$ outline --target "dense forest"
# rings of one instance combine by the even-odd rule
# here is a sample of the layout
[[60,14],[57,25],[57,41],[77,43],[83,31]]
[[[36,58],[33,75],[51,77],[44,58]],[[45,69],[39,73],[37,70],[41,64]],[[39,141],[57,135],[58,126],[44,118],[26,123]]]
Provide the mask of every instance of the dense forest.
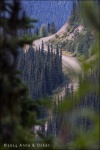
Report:
[[48,44],[48,50],[46,53],[44,50],[44,44],[42,40],[41,46],[37,49],[36,50],[31,46],[25,54],[24,50],[20,49],[18,59],[18,68],[21,72],[20,76],[23,82],[27,85],[28,85],[30,96],[34,99],[42,98],[47,96],[48,95],[52,94],[52,91],[58,87],[59,85],[63,84],[64,78],[63,72],[62,69],[62,54],[61,50],[58,49],[58,45],[56,49],[57,50],[53,50],[52,45],[50,47]]

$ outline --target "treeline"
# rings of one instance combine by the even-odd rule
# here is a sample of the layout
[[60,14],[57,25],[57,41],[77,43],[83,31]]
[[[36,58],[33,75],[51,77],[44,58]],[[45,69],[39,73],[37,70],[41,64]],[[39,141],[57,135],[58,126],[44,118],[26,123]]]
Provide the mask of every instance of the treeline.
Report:
[[42,24],[40,30],[37,26],[36,28],[35,26],[34,33],[36,36],[45,37],[51,34],[55,34],[57,30],[57,28],[54,22],[50,23],[52,24],[48,23],[46,26],[46,24]]
[[31,29],[31,28],[23,30],[18,30],[17,33],[19,37],[25,35],[32,36],[41,37],[45,37],[56,33],[57,32],[57,28],[54,22],[50,23],[46,24],[48,25],[44,24],[42,24],[40,28],[37,26],[34,27],[34,30]]
[[44,52],[44,45],[43,41],[41,47],[38,48],[40,49],[33,49],[31,45],[26,53],[22,50],[23,49],[19,50],[18,63],[18,68],[21,72],[20,78],[21,76],[22,81],[28,85],[30,95],[31,95],[33,99],[45,97],[49,94],[52,94],[52,91],[59,85],[63,83],[64,78],[62,68],[62,54],[60,50],[59,52],[58,45],[55,51],[53,50],[52,45],[50,47],[48,44],[48,51],[46,52]]

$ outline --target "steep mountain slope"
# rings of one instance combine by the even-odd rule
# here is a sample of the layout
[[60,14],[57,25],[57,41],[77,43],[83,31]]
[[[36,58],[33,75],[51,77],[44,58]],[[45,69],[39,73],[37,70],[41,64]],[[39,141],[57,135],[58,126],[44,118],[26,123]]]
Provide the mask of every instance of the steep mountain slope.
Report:
[[82,56],[82,55],[87,57],[91,57],[92,53],[91,55],[91,48],[93,44],[94,40],[94,33],[92,28],[88,29],[86,24],[84,24],[80,14],[81,14],[79,7],[77,4],[75,4],[72,11],[71,15],[68,20],[67,22],[68,22],[66,26],[63,30],[64,31],[59,34],[59,33],[60,32],[56,33],[55,38],[54,38],[50,41],[49,42],[53,44],[56,48],[57,43],[62,49],[63,50],[67,52],[71,52],[75,56],[77,55]]
[[39,39],[33,42],[33,44],[35,47],[39,47],[41,44],[43,40],[44,44],[45,50],[47,50],[47,44],[46,43],[51,41],[51,40],[55,38],[56,34],[60,36],[62,36],[60,35],[64,33],[66,28],[67,28],[68,24],[69,23],[65,23],[60,29],[57,33],[50,36]]
[[54,1],[48,1],[50,0],[44,1],[46,0],[42,1],[31,0],[27,1],[22,1],[22,8],[23,6],[25,10],[30,17],[38,19],[38,21],[37,26],[41,27],[41,24],[47,24],[52,22],[53,21],[54,21],[56,26],[58,30],[66,21],[69,17],[72,9],[73,1],[68,0],[67,2],[66,0],[60,1],[61,0],[57,1],[58,0]]

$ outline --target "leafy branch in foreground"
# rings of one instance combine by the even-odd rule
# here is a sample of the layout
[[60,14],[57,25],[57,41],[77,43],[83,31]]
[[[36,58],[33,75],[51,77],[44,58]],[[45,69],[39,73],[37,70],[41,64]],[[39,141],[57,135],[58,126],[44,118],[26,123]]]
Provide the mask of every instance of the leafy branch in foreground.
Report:
[[[87,21],[88,19],[89,27],[92,26],[92,30],[94,31],[95,42],[93,47],[92,50],[92,55],[90,59],[88,60],[87,61],[86,57],[82,63],[82,73],[79,79],[79,84],[78,91],[72,95],[69,96],[64,99],[60,104],[58,108],[58,112],[60,115],[62,114],[63,121],[62,124],[63,125],[61,130],[63,133],[63,135],[60,135],[60,137],[63,148],[70,149],[99,149],[99,128],[100,124],[99,113],[100,100],[99,85],[99,78],[100,74],[99,69],[99,40],[98,31],[100,31],[100,23],[98,19],[99,13],[99,9],[97,5],[93,2],[88,1],[83,2],[80,2],[81,4],[82,15],[84,15],[85,23],[87,23],[86,19]],[[67,129],[70,131],[69,136],[71,136],[69,140],[69,142],[67,142],[68,139],[66,135],[64,136],[65,133],[69,123],[70,127],[70,128]],[[55,139],[55,144],[57,141],[57,139]]]

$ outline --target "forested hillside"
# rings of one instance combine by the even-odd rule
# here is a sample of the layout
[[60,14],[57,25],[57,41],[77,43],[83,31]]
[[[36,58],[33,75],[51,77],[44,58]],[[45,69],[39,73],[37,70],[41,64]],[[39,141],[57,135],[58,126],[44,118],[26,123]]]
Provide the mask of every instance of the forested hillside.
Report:
[[51,44],[51,46],[48,45],[48,50],[46,53],[44,50],[44,44],[42,40],[41,47],[38,48],[40,49],[33,49],[30,45],[30,47],[26,53],[21,49],[19,52],[18,61],[17,59],[18,64],[18,68],[21,72],[21,74],[20,76],[23,82],[27,85],[28,85],[30,96],[34,99],[42,98],[47,96],[48,95],[52,94],[52,91],[58,87],[59,85],[63,84],[64,78],[63,72],[62,69],[62,54],[61,50],[59,50],[57,46],[56,51],[55,53],[53,49]]
[[55,22],[56,27],[57,25],[57,30],[66,22],[70,15],[72,8],[73,1],[56,1],[58,0],[54,1],[49,1],[51,0],[43,1],[38,1],[35,0],[31,1],[22,1],[22,6],[25,10],[27,14],[28,15],[32,18],[36,18],[37,19],[38,17],[38,23],[36,25],[40,28],[42,24],[46,24],[47,25],[49,23]]
[[51,42],[52,43],[56,45],[58,43],[59,43],[59,47],[61,47],[65,52],[69,52],[73,54],[73,56],[80,56],[85,55],[83,56],[90,57],[92,55],[91,50],[91,49],[93,45],[94,39],[94,31],[92,27],[91,26],[88,30],[88,26],[83,22],[81,14],[80,7],[79,3],[74,2],[73,4],[73,8],[71,14],[71,15],[68,20],[68,25],[62,36],[58,35],[55,36],[55,39],[52,39]]

